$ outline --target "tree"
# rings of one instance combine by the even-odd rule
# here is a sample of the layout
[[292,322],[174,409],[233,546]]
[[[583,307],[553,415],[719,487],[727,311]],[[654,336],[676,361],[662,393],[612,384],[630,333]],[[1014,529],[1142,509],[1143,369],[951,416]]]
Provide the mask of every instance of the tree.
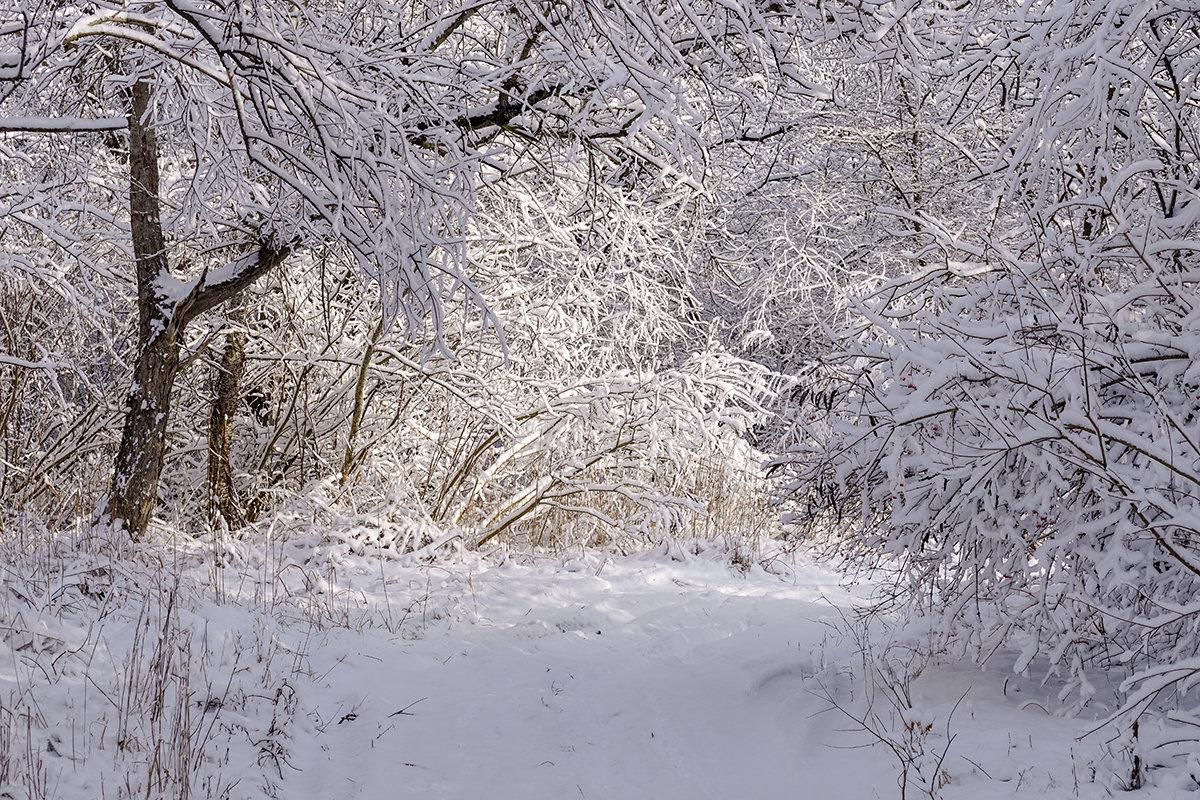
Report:
[[1196,16],[1174,4],[1052,3],[996,16],[980,39],[988,45],[950,108],[994,109],[976,158],[1002,178],[990,225],[965,236],[957,219],[920,218],[948,259],[896,279],[860,304],[859,326],[845,336],[841,355],[813,367],[808,408],[798,415],[793,498],[831,525],[837,547],[856,564],[895,565],[905,597],[941,620],[944,643],[983,660],[1007,644],[1019,647],[1018,671],[1038,657],[1069,675],[1081,703],[1095,690],[1084,675],[1089,664],[1127,671],[1125,711],[1135,716],[1156,703],[1181,703],[1200,644],[1200,622],[1192,604],[1200,577],[1198,514],[1200,388],[1191,360],[1195,351],[1200,233],[1199,111],[1190,95],[1200,72]]
[[[303,263],[315,249],[335,250],[339,260],[356,265],[377,285],[386,323],[410,332],[441,331],[446,297],[482,307],[463,266],[462,229],[479,182],[510,172],[533,142],[560,141],[559,156],[574,161],[591,149],[629,170],[689,172],[702,162],[701,105],[693,101],[694,76],[702,74],[713,95],[738,99],[741,69],[773,57],[777,28],[750,4],[673,3],[660,10],[585,1],[545,7],[537,3],[385,4],[366,1],[305,6],[172,0],[164,3],[98,3],[88,8],[22,2],[0,30],[1,132],[68,140],[73,155],[105,166],[99,182],[128,168],[128,213],[90,205],[117,253],[131,241],[138,315],[138,342],[121,443],[102,517],[140,537],[154,509],[174,383],[191,321],[242,291],[289,257]],[[49,207],[66,201],[63,192],[39,192],[29,184],[15,192],[29,202]]]

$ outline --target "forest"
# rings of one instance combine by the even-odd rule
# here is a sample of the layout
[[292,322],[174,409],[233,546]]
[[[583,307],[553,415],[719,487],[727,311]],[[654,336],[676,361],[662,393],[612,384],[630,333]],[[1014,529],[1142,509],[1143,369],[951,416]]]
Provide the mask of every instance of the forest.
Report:
[[[1020,797],[1030,779],[994,779],[951,727],[970,688],[923,710],[912,687],[943,664],[1034,689],[1047,726],[1079,722],[1066,769],[1076,797],[1200,792],[1200,2],[1192,0],[100,0],[6,0],[0,13],[0,797],[469,797],[468,782],[396,790],[335,788],[299,775],[304,748],[349,730],[364,710],[320,716],[321,648],[345,635],[431,641],[513,607],[588,574],[561,608],[628,601],[630,610],[560,618],[556,633],[615,628],[657,602],[681,630],[693,623],[630,576],[660,569],[664,584],[830,581],[857,595],[829,625],[855,670],[837,672],[832,652],[778,673],[892,761],[875,797]],[[590,784],[580,765],[564,785],[530,784],[517,768],[497,797],[734,797],[649,774],[624,786]],[[734,605],[676,604],[742,626]],[[752,614],[793,613],[755,593]],[[746,796],[799,796],[768,782]],[[386,724],[409,725],[424,709],[415,706]],[[750,692],[784,690],[766,677]]]

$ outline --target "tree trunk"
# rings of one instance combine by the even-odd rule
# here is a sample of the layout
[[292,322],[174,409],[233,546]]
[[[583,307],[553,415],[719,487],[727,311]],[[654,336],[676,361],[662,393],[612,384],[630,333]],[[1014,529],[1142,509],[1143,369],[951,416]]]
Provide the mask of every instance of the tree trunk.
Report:
[[260,243],[257,251],[221,271],[221,279],[209,282],[207,271],[192,281],[185,296],[171,295],[164,289],[181,285],[169,271],[160,214],[158,144],[149,115],[151,92],[151,79],[140,78],[131,89],[129,118],[130,222],[136,274],[139,319],[138,344],[132,386],[127,397],[126,416],[109,492],[98,523],[123,528],[136,540],[144,534],[156,504],[158,487],[164,459],[171,392],[179,366],[180,336],[194,317],[235,296],[289,255],[292,244],[268,240]]
[[355,452],[356,445],[365,407],[365,389],[372,359],[383,330],[382,318],[373,329],[362,359],[356,381],[350,428],[348,434],[344,453],[343,466],[339,486],[345,486],[357,464],[364,454]]
[[234,415],[241,396],[241,383],[245,368],[245,349],[247,334],[242,325],[245,317],[242,295],[233,300],[228,318],[233,327],[226,337],[226,343],[214,382],[215,395],[210,416],[208,439],[207,484],[208,497],[207,512],[209,523],[215,527],[223,524],[232,529],[243,526],[246,520],[233,483],[231,464],[231,450]]
[[133,385],[127,397],[126,416],[103,521],[124,527],[135,540],[144,534],[157,500],[157,490],[166,448],[166,434],[170,408],[170,395],[179,364],[178,326],[173,324],[140,347],[134,370]]
[[135,539],[145,531],[157,497],[157,487],[163,461],[171,391],[179,364],[178,326],[154,290],[157,277],[169,275],[159,205],[158,141],[147,117],[150,101],[150,85],[146,79],[139,79],[131,90],[129,119],[130,221],[136,273],[139,318],[138,345],[132,386],[127,398],[125,423],[102,521],[125,527]]

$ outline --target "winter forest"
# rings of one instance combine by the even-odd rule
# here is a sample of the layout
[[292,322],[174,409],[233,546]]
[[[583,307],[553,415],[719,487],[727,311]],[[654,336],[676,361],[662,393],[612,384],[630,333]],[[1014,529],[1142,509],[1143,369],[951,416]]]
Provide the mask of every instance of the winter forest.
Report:
[[0,798],[815,798],[1200,797],[1200,4],[1194,0],[357,0],[5,0],[0,10]]

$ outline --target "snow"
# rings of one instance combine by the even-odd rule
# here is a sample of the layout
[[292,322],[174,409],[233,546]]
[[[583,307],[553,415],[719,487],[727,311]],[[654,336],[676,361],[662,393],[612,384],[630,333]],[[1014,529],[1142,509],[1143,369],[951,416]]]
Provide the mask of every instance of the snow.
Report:
[[[721,547],[693,545],[633,556],[594,554],[524,560],[460,552],[431,564],[329,551],[305,563],[277,550],[225,555],[226,566],[193,551],[155,554],[159,572],[145,572],[147,554],[46,570],[47,582],[28,572],[7,571],[0,610],[0,747],[14,758],[8,791],[18,797],[36,783],[48,797],[180,796],[177,784],[154,782],[155,759],[179,765],[193,796],[244,798],[591,798],[898,798],[903,761],[849,716],[883,721],[882,737],[914,754],[908,797],[919,797],[917,772],[940,775],[935,796],[950,799],[1103,797],[1117,787],[1103,734],[1076,740],[1094,722],[1049,715],[1055,689],[998,670],[914,661],[902,645],[886,652],[913,708],[899,710],[866,678],[852,614],[870,587],[845,587],[840,577],[798,556],[774,563],[776,573],[735,568]],[[1165,780],[1131,797],[1177,797],[1186,782]],[[35,759],[40,783],[20,771]]]
[[[399,781],[418,797],[479,797],[487,794],[526,798],[654,796],[688,798],[773,795],[789,787],[809,786],[830,754],[806,741],[815,704],[803,689],[802,677],[815,669],[806,644],[819,640],[831,609],[818,607],[820,585],[789,586],[738,579],[725,566],[635,562],[608,565],[597,576],[590,566],[577,572],[548,568],[486,569],[472,576],[473,591],[461,595],[449,615],[426,626],[421,639],[383,638],[367,641],[342,630],[317,649],[313,670],[326,677],[313,686],[312,715],[325,723],[324,732],[297,749],[298,763],[307,764],[304,785],[288,792],[296,797],[382,797]],[[352,722],[332,725],[349,713],[358,714]],[[400,755],[399,764],[379,751]]]
[[61,133],[69,133],[122,130],[128,127],[128,121],[123,117],[114,117],[97,119],[74,117],[0,116],[0,132]]

